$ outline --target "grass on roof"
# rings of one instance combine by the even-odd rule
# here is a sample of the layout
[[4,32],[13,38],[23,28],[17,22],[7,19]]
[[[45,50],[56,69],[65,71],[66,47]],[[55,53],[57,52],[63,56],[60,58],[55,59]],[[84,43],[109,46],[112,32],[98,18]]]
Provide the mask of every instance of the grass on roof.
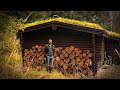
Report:
[[109,35],[117,37],[120,37],[120,34],[118,33],[106,30],[105,30]]
[[33,26],[40,24],[41,24],[53,21],[57,21],[65,23],[72,24],[76,25],[89,27],[92,28],[101,29],[105,29],[103,28],[97,24],[84,21],[75,20],[71,19],[63,18],[59,17],[61,18],[51,18],[46,20],[38,21],[31,23],[29,23],[25,24],[24,28],[30,27]]
[[120,34],[118,33],[109,31],[103,28],[99,25],[94,23],[91,23],[86,21],[82,21],[70,19],[64,18],[58,17],[60,18],[51,18],[46,20],[36,21],[32,23],[28,23],[23,26],[22,28],[24,28],[25,30],[25,28],[37,25],[49,22],[54,21],[56,21],[70,24],[81,26],[92,28],[106,31],[109,35],[117,37],[120,37]]

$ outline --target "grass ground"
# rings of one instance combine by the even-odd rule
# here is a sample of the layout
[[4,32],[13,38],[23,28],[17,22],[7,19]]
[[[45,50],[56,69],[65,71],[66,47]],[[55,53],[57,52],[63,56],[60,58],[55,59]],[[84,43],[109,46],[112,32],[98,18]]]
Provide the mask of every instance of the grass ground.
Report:
[[[0,79],[80,79],[80,76],[64,76],[62,73],[55,70],[54,70],[50,73],[48,72],[44,69],[40,71],[34,70],[30,68],[22,67],[22,60],[21,55],[19,55],[15,53],[9,58],[9,55],[4,55],[0,57]],[[105,65],[101,67],[98,71],[95,77],[95,79],[120,79],[120,65],[116,66],[117,65],[108,66],[110,65]]]
[[62,73],[55,70],[54,70],[50,73],[48,72],[44,69],[40,71],[34,70],[30,68],[22,67],[22,60],[21,55],[19,55],[15,53],[13,54],[12,55],[8,61],[9,55],[4,55],[0,57],[0,79],[78,79],[81,77],[77,76],[64,76]]

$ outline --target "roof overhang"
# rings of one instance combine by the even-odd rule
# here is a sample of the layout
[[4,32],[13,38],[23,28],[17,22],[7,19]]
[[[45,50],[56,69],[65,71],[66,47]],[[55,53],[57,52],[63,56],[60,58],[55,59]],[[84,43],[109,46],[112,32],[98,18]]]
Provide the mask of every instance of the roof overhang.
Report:
[[18,34],[22,33],[29,32],[36,30],[40,30],[44,28],[46,28],[53,27],[53,26],[65,28],[78,31],[89,33],[94,34],[101,35],[108,38],[116,40],[119,40],[120,38],[111,36],[106,32],[105,31],[105,30],[98,29],[87,27],[75,25],[62,22],[56,21],[52,21],[50,22],[49,22],[37,25],[29,27],[28,27],[23,31],[20,30],[18,33]]

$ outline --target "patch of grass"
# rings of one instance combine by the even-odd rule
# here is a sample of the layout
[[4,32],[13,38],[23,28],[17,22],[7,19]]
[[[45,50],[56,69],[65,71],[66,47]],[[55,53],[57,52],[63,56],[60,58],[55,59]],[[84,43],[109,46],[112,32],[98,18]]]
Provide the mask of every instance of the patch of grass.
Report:
[[97,24],[88,22],[86,21],[82,21],[71,19],[63,18],[59,17],[61,18],[52,18],[45,20],[37,21],[32,23],[28,23],[23,26],[23,28],[25,28],[33,26],[40,24],[41,24],[53,21],[57,21],[65,23],[77,25],[82,26],[91,27],[89,28],[103,29],[104,31],[104,28],[103,28]]
[[22,58],[20,54],[16,53],[15,53],[9,58],[11,59],[7,62],[9,63],[5,63],[8,61],[6,60],[5,62],[5,60],[7,57],[8,59],[11,54],[2,55],[0,58],[0,79],[79,79],[78,75],[77,77],[75,76],[64,76],[62,73],[55,70],[54,70],[50,73],[48,72],[44,69],[39,71],[35,70],[31,69],[33,68],[22,67]]
[[22,78],[27,79],[25,78],[30,79],[70,79],[70,77],[65,77],[62,73],[55,71],[57,70],[50,72],[52,73],[50,73],[45,70],[37,71],[33,70],[30,68],[28,68],[28,70],[27,74],[22,77]]

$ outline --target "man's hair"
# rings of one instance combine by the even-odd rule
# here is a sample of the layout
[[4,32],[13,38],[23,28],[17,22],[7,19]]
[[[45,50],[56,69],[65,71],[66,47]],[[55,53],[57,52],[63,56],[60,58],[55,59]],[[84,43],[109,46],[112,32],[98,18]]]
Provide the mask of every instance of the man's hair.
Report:
[[49,40],[52,40],[50,37]]

